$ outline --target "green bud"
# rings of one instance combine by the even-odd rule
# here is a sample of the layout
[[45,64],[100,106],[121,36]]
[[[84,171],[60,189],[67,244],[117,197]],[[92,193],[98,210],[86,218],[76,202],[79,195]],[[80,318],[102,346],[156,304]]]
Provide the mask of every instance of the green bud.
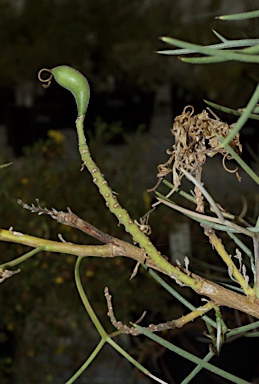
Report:
[[85,115],[89,102],[90,94],[90,90],[89,85],[87,80],[80,72],[73,68],[69,66],[65,65],[61,65],[54,68],[50,71],[58,84],[68,90],[74,95],[76,102],[77,106],[78,116]]

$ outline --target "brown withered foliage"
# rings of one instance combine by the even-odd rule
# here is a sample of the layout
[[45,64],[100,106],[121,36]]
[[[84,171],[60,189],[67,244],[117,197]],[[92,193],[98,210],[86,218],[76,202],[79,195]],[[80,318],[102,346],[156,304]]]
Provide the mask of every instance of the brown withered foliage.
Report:
[[[230,171],[225,164],[225,160],[231,160],[232,158],[227,149],[223,148],[217,136],[224,138],[230,133],[233,126],[223,122],[216,116],[210,117],[208,111],[204,109],[201,113],[194,115],[194,106],[188,105],[184,109],[181,115],[175,118],[171,133],[175,138],[175,142],[171,149],[168,149],[167,152],[170,156],[168,160],[163,164],[158,165],[158,172],[157,176],[160,180],[168,174],[172,172],[173,181],[175,188],[170,194],[179,187],[183,174],[182,170],[189,172],[198,182],[202,184],[201,176],[202,174],[202,169],[207,157],[212,157],[219,153],[223,156],[222,161],[223,167],[229,172],[236,173],[237,178],[240,179],[236,168]],[[230,145],[239,156],[242,152],[242,148],[238,133],[230,143]],[[199,190],[195,188],[196,198],[199,198]],[[158,183],[155,188],[160,184]]]

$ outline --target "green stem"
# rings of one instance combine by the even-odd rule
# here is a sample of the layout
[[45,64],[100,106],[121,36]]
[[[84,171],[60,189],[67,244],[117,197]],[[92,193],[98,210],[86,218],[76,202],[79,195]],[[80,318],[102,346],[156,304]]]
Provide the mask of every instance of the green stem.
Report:
[[225,15],[217,17],[218,19],[223,20],[247,20],[247,19],[259,17],[259,10],[254,10],[256,11],[242,12],[244,13],[235,14]]
[[160,379],[159,379],[153,375],[137,361],[131,356],[122,348],[110,338],[108,338],[107,341],[112,347],[116,350],[132,364],[137,368],[143,373],[148,376],[152,378],[156,381],[162,384],[168,384],[166,383]]
[[[174,297],[185,306],[192,311],[196,309],[197,308],[193,305],[176,290],[171,286],[164,281],[156,272],[151,269],[150,268],[149,273],[164,289],[165,289]],[[211,325],[212,327],[216,328],[217,326],[216,322],[214,321],[210,318],[205,315],[201,317],[206,323]],[[144,268],[148,268],[145,265]]]
[[100,351],[104,345],[105,344],[105,340],[103,339],[101,339],[99,343],[91,354],[85,362],[79,369],[65,384],[70,384],[74,383],[76,379],[80,376],[91,363]]
[[200,367],[204,368],[228,380],[237,384],[249,384],[249,382],[231,374],[223,370],[192,354],[178,347],[158,336],[154,334],[142,327],[138,325],[134,325],[136,329],[140,330],[142,333],[151,339],[160,344],[166,348],[179,355],[186,359],[187,359],[196,364]]
[[[248,62],[259,63],[259,59],[258,55],[249,55],[244,53],[240,53],[232,50],[227,51],[218,49],[210,48],[209,47],[191,43],[177,39],[168,37],[163,37],[160,39],[164,42],[177,47],[188,49],[195,51],[195,53],[199,53],[210,56],[214,58],[219,61],[226,61],[231,60],[243,62]],[[186,61],[189,59],[183,58],[182,61]]]
[[[30,247],[37,248],[42,248],[43,251],[55,252],[64,254],[68,254],[87,257],[87,256],[108,257],[114,257],[114,255],[111,255],[111,248],[110,244],[100,245],[80,245],[68,242],[64,242],[48,240],[29,235],[17,236],[13,234],[8,230],[0,229],[0,241],[12,242],[14,243],[26,245]],[[7,263],[10,265],[10,262]]]
[[103,197],[109,210],[116,216],[120,224],[124,225],[126,231],[131,234],[133,241],[137,242],[147,255],[163,270],[172,277],[177,279],[194,289],[198,288],[199,283],[189,276],[188,276],[177,268],[172,265],[164,258],[160,254],[150,240],[138,227],[131,218],[126,210],[122,208],[117,199],[98,167],[92,158],[84,134],[84,121],[85,115],[77,117],[76,126],[78,135],[79,147],[79,151],[83,162],[83,166],[86,166],[99,190],[100,193]]
[[255,290],[256,296],[258,299],[259,295],[259,236],[257,235],[256,235],[253,240],[254,250],[254,254],[255,272]]
[[255,321],[257,322],[252,323],[242,326],[233,329],[227,333],[226,338],[228,339],[232,337],[237,335],[241,335],[246,333],[250,331],[252,331],[258,328],[259,326],[259,321]]
[[[229,144],[224,144],[224,146],[230,154],[243,169],[250,177],[252,179],[258,184],[259,184],[259,176],[243,161],[240,156],[237,155],[237,154],[232,148]],[[219,141],[220,141],[222,145],[222,147],[224,142],[223,138],[218,135],[216,135]]]
[[29,252],[23,255],[18,258],[2,264],[1,263],[0,268],[10,268],[20,264],[29,258],[42,251],[44,251],[46,250],[45,246],[41,246],[37,248],[32,250]]
[[76,261],[75,268],[75,278],[76,284],[80,297],[89,316],[97,330],[100,335],[104,341],[105,343],[106,341],[108,336],[106,332],[101,324],[94,311],[85,293],[81,282],[79,270],[80,264],[83,258],[84,257],[78,257]]
[[[233,109],[223,106],[220,105],[209,101],[208,100],[204,100],[205,103],[214,108],[229,114],[232,114],[236,116],[241,116],[243,112],[238,110]],[[251,113],[249,116],[250,120],[251,119],[259,120],[259,115],[255,114],[256,113]]]
[[211,196],[199,181],[188,172],[185,169],[181,168],[181,172],[183,172],[187,179],[193,183],[201,192],[207,200],[213,209],[221,223],[225,223],[223,222],[225,221],[221,211],[218,207],[218,206],[215,202]]
[[230,134],[226,137],[222,143],[223,148],[224,147],[232,141],[232,140],[241,129],[244,125],[245,123],[248,119],[250,115],[253,111],[259,99],[259,84],[258,84],[253,94],[244,110],[244,111],[235,124],[233,129],[232,129]]
[[[180,383],[182,384],[186,384],[190,383],[193,378],[204,368],[198,364],[193,371]],[[203,359],[204,362],[208,362],[214,355],[214,353],[213,352],[209,352]]]
[[154,378],[158,382],[163,384],[167,384],[165,382],[159,379],[154,376],[145,368],[138,362],[133,358],[122,348],[109,337],[96,315],[85,293],[81,282],[79,270],[80,264],[83,258],[84,257],[78,257],[75,266],[75,279],[77,288],[81,299],[88,314],[101,337],[101,340],[91,355],[75,374],[66,384],[72,384],[81,374],[89,365],[94,359],[101,349],[106,342],[108,343],[122,355],[131,363],[135,366],[141,371],[148,376]]

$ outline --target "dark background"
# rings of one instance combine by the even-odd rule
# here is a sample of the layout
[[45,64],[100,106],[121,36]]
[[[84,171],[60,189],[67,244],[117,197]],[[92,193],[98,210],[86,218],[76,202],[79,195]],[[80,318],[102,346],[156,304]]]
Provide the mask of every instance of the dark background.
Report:
[[[195,66],[182,63],[175,58],[157,55],[155,51],[169,48],[159,40],[159,36],[170,36],[204,45],[218,42],[211,29],[230,39],[257,38],[258,19],[241,22],[221,22],[214,19],[217,15],[257,9],[258,1],[149,0],[86,0],[61,1],[48,0],[6,1],[0,0],[0,123],[11,149],[11,155],[6,156],[4,146],[0,148],[1,163],[14,160],[14,167],[3,170],[0,189],[1,203],[1,226],[56,240],[61,231],[68,241],[91,244],[92,240],[73,230],[62,227],[48,218],[35,216],[17,207],[17,197],[30,204],[38,197],[41,203],[63,210],[72,205],[74,211],[108,233],[129,240],[122,230],[103,208],[103,203],[90,181],[82,178],[78,158],[62,163],[58,160],[64,155],[62,146],[49,140],[46,144],[38,139],[47,139],[49,130],[73,129],[76,111],[72,96],[54,84],[47,90],[43,90],[37,79],[37,72],[43,67],[49,68],[61,64],[74,66],[86,75],[91,87],[91,98],[86,122],[93,137],[96,117],[109,124],[119,121],[127,134],[134,133],[141,124],[147,133],[155,113],[154,104],[160,87],[166,85],[170,91],[165,105],[160,105],[160,114],[164,107],[170,109],[173,118],[181,112],[184,105],[193,104],[199,111],[204,107],[203,98],[234,108],[244,107],[258,81],[258,68],[251,64],[229,63],[205,66]],[[74,286],[73,270],[74,258],[44,253],[33,258],[22,265],[22,272],[1,285],[0,356],[0,382],[20,384],[47,382],[63,383],[82,363],[96,343],[89,335],[95,335],[81,304]],[[114,331],[107,318],[103,294],[104,284],[112,287],[118,320],[134,321],[147,309],[146,324],[166,321],[188,312],[159,287],[142,271],[136,279],[128,281],[134,266],[130,261],[85,260],[82,280],[97,313],[110,331]],[[105,141],[115,143],[114,150],[125,141],[121,134],[109,139],[92,137],[93,149],[98,155],[98,160],[112,181],[115,190],[121,191],[120,198],[135,217],[141,216],[148,200],[142,192],[136,193],[136,176],[139,166],[134,163],[134,143],[126,140],[123,164],[108,155],[105,148]],[[172,384],[180,382],[194,366],[140,337],[143,344],[133,339],[128,344],[131,353],[152,371]],[[216,363],[249,381],[258,374],[258,340],[252,339],[237,340],[223,347],[222,356],[215,357]],[[164,337],[185,349],[202,357],[208,350],[208,343],[198,341],[204,330],[203,324],[198,322],[184,330],[166,333]],[[168,233],[180,219],[162,208],[155,218],[152,239],[162,252],[169,253]],[[202,234],[191,227],[195,246],[194,255],[208,262],[208,248],[205,240],[200,241]],[[4,262],[29,251],[26,247],[1,244],[1,257]],[[225,311],[224,315],[230,328],[249,321],[246,316]],[[257,151],[258,127],[249,121],[246,141]],[[227,383],[227,380],[201,374],[197,379],[199,383]],[[87,371],[78,382],[83,383],[84,377],[92,379],[98,374]],[[197,306],[191,292],[186,289],[184,295]],[[241,205],[232,200],[227,202],[232,209]],[[250,201],[255,208],[255,195],[251,192]],[[24,154],[24,148],[29,144],[31,148]],[[141,183],[145,177],[142,170]]]

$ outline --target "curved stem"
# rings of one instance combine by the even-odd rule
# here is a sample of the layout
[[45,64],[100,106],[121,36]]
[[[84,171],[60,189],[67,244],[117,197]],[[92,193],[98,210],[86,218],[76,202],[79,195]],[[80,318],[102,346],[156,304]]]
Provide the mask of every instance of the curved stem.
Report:
[[78,370],[65,384],[71,384],[75,382],[75,381],[84,371],[91,363],[95,358],[105,344],[106,341],[103,339],[102,338],[94,350],[84,363]]
[[104,341],[106,341],[108,336],[106,332],[101,324],[92,307],[85,293],[81,282],[79,270],[80,264],[83,258],[84,257],[78,257],[76,261],[75,268],[75,278],[76,284],[80,297],[89,316],[97,330],[100,335]]
[[15,259],[8,262],[4,263],[0,265],[0,268],[13,267],[23,262],[29,258],[42,251],[46,250],[45,246],[41,246],[37,248],[36,248],[21,256]]

